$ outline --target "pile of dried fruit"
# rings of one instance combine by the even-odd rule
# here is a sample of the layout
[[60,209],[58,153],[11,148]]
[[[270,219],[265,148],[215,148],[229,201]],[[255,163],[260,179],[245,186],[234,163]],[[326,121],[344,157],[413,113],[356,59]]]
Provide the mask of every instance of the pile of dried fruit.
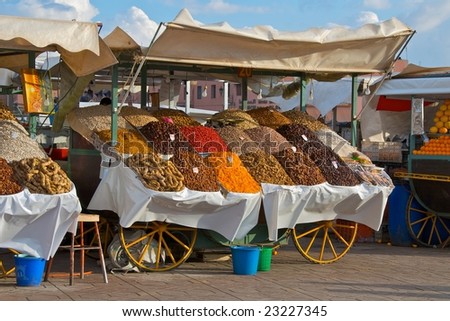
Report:
[[224,126],[226,127],[216,128],[216,130],[220,136],[226,144],[228,150],[240,155],[244,153],[249,152],[255,151],[259,149],[258,144],[252,140],[244,130],[234,126]]
[[261,191],[261,187],[255,180],[243,165],[237,154],[230,152],[223,152],[221,153],[212,153],[207,158],[208,161],[215,170],[219,182],[223,187],[223,188],[229,192],[244,193],[257,193]]
[[260,183],[267,183],[281,185],[294,185],[294,183],[280,164],[274,156],[270,154],[266,153],[260,150],[254,152],[250,152],[240,155],[240,159],[244,165],[256,181]]
[[39,158],[29,158],[18,161],[12,161],[10,164],[13,169],[16,180],[28,188],[31,193],[46,194],[60,194],[70,192],[72,187],[72,183],[65,172],[61,168],[58,163],[49,158],[45,159]]
[[310,129],[310,130],[315,131],[322,129],[326,129],[329,127],[328,126],[317,120],[313,117],[305,112],[302,111],[295,108],[288,111],[283,112],[282,114],[286,117],[290,119],[292,123],[295,123],[303,125]]
[[319,168],[305,155],[299,150],[294,152],[294,149],[284,149],[286,150],[273,154],[292,180],[296,185],[308,185],[308,186],[320,184],[326,182],[325,178],[322,174]]
[[258,145],[259,148],[267,153],[271,154],[282,151],[287,148],[292,148],[293,146],[283,135],[279,133],[275,130],[269,127],[263,126],[252,128],[245,131],[245,133],[249,136],[251,140],[255,141]]
[[209,192],[219,191],[219,185],[218,185],[216,173],[212,167],[207,162],[205,158],[194,152],[182,151],[177,151],[171,159],[171,160],[184,177],[184,183],[187,188],[191,190]]
[[194,151],[193,147],[189,144],[180,131],[179,127],[174,124],[169,123],[160,121],[158,122],[151,122],[140,128],[141,134],[146,138],[151,149],[158,153],[165,155],[173,155],[176,151],[180,149],[190,151]]
[[234,126],[241,129],[248,129],[260,126],[259,125],[258,122],[254,119],[247,113],[239,109],[227,109],[213,115],[209,121],[210,125],[214,127]]
[[184,177],[171,161],[165,161],[153,153],[147,154],[134,154],[126,159],[125,164],[135,172],[141,180],[145,187],[157,191],[172,192],[181,191],[184,187]]
[[19,183],[14,176],[14,172],[12,167],[8,164],[6,160],[2,158],[0,158],[0,195],[9,195],[18,193],[23,190],[23,188]]
[[277,110],[271,107],[262,107],[257,109],[248,110],[247,112],[254,120],[258,122],[258,124],[262,126],[266,126],[275,129],[280,126],[291,123],[290,119],[285,116]]
[[[146,154],[152,151],[147,142],[137,130],[131,129],[127,129],[119,128],[117,135],[117,144],[115,148],[119,153],[126,154],[134,154],[139,153]],[[107,143],[111,142],[111,130],[104,130],[96,133],[103,142]]]
[[220,152],[227,151],[227,147],[225,143],[217,132],[213,128],[202,126],[187,126],[179,128],[184,137],[195,150],[200,153],[209,152]]

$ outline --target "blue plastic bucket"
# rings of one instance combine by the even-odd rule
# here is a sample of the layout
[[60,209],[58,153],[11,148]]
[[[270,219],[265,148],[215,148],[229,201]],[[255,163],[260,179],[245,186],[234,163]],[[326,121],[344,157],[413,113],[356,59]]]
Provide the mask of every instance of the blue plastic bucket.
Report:
[[408,229],[406,217],[407,206],[408,200],[411,194],[410,190],[409,185],[403,184],[401,185],[396,185],[394,189],[390,195],[388,201],[388,229],[390,241],[392,245],[403,246],[411,246],[414,240],[411,235]]
[[16,284],[19,286],[38,286],[41,284],[43,276],[46,260],[42,258],[30,256],[26,254],[16,254],[14,260],[15,258],[15,264]]
[[256,275],[259,261],[260,252],[260,248],[256,246],[232,246],[231,249],[232,256],[233,270],[234,274],[241,275]]

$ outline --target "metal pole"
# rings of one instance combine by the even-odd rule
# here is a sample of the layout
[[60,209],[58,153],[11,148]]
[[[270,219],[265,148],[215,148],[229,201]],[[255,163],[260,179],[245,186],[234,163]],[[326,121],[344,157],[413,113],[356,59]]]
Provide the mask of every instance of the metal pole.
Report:
[[358,89],[358,85],[357,76],[353,75],[352,76],[352,92],[351,113],[351,142],[352,146],[357,146],[358,138],[358,123],[356,115],[357,115],[357,105]]

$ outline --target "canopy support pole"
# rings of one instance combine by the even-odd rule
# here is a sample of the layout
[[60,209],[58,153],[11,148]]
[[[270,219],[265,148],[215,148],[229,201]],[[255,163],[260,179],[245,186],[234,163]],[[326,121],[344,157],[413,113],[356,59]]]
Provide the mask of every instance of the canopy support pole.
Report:
[[303,74],[301,74],[300,77],[300,82],[301,86],[300,93],[300,109],[301,111],[306,113],[307,106],[306,101],[306,96],[307,98],[306,91],[306,80]]
[[117,145],[118,128],[118,79],[119,77],[118,66],[117,64],[113,66],[112,67],[112,90],[111,117],[111,146],[114,146],[113,147]]
[[147,81],[147,66],[145,63],[142,67],[141,74],[140,73],[141,81],[141,90],[140,94],[141,98],[141,106],[140,104],[141,109],[143,109],[147,106],[148,102],[148,98]]
[[357,146],[358,138],[358,121],[356,116],[357,114],[357,107],[358,87],[359,85],[357,80],[357,76],[353,75],[352,76],[352,89],[351,110],[351,145],[355,147]]
[[242,104],[242,110],[246,111],[248,107],[248,79],[245,77],[243,77],[242,80],[242,101],[241,106]]

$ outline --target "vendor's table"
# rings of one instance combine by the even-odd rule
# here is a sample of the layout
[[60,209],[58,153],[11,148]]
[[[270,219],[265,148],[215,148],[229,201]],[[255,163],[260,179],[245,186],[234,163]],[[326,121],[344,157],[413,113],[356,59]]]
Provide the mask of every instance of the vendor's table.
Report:
[[0,248],[8,248],[37,257],[43,258],[47,260],[54,255],[67,232],[75,233],[77,228],[77,220],[78,216],[81,211],[81,206],[77,196],[75,186],[71,191],[67,193],[54,195],[34,194],[30,193],[28,188],[17,194],[0,196]]

